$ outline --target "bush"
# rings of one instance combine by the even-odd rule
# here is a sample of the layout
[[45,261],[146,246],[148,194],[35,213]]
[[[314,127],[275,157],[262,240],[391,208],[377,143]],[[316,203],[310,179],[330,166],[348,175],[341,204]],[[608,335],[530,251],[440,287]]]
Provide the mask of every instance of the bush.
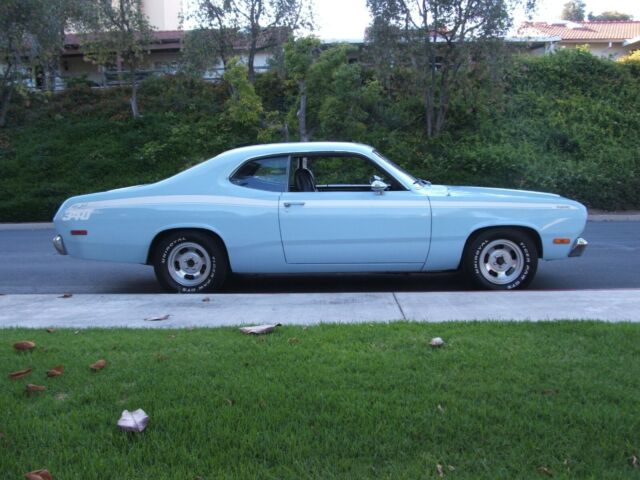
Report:
[[[364,66],[340,64],[341,55],[324,55],[334,62],[326,81],[310,82],[308,105],[316,109],[312,114],[315,122],[314,140],[352,140],[370,144],[418,176],[439,183],[486,185],[557,192],[601,209],[640,209],[640,69],[635,61],[615,62],[599,59],[578,49],[541,57],[517,57],[506,67],[502,92],[496,85],[477,84],[472,97],[465,91],[453,95],[447,130],[435,140],[424,138],[421,100],[397,90],[387,91]],[[0,221],[50,220],[61,202],[71,195],[157,181],[230,148],[244,144],[284,140],[284,119],[292,123],[291,108],[296,105],[297,88],[273,72],[258,77],[255,87],[247,82],[239,64],[219,83],[210,83],[180,75],[149,78],[142,83],[139,96],[142,118],[131,119],[127,88],[96,90],[80,83],[56,95],[20,92],[10,109],[9,127],[0,132]]]

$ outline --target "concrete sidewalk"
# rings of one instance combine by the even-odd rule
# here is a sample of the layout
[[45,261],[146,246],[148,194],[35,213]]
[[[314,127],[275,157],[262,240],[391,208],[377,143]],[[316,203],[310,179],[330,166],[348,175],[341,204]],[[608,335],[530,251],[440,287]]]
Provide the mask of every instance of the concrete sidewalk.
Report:
[[[640,322],[640,289],[620,290],[483,292],[365,293],[281,294],[151,295],[103,295],[81,294],[66,298],[55,295],[0,295],[0,327],[25,327],[30,328],[63,327],[75,329],[97,327],[158,328],[213,327],[247,324],[279,323],[293,325],[310,325],[322,323],[360,323],[405,320],[432,322],[483,320],[539,321],[565,319]],[[168,320],[154,321],[144,320],[169,315]]]

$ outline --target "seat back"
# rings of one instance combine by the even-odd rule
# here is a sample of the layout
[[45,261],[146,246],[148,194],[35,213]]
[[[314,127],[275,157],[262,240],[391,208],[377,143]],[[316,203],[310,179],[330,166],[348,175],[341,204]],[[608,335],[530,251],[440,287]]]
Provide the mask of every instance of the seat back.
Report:
[[295,180],[296,188],[301,192],[308,192],[317,191],[315,184],[315,180],[311,171],[305,168],[298,168],[295,172]]

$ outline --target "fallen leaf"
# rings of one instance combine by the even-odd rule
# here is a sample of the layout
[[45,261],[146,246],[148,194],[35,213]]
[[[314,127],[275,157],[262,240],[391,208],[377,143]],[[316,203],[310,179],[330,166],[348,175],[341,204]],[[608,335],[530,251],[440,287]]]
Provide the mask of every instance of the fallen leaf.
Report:
[[36,470],[25,474],[25,478],[28,480],[53,480],[53,478],[47,469],[41,469],[40,470]]
[[299,343],[299,339],[296,337],[292,337],[288,339],[288,343],[292,344]]
[[636,455],[632,455],[629,459],[629,461],[630,465],[634,468],[640,468],[640,462],[637,456]]
[[202,302],[206,302],[204,303],[210,302],[210,298],[208,297],[206,297],[202,299]]
[[232,399],[226,399],[226,401],[229,406],[233,406],[234,402]]
[[440,403],[439,405],[438,403],[437,408],[439,412],[444,414],[445,412],[445,410]]
[[16,371],[9,374],[9,377],[13,380],[19,379],[24,377],[31,373],[33,369],[32,368],[29,368],[17,371]]
[[444,475],[444,470],[443,465],[439,464],[437,464],[436,467],[437,472],[439,477],[443,477]]
[[176,335],[169,335],[169,337],[167,338],[171,339],[175,339],[176,337]]
[[165,314],[167,315],[151,317],[143,319],[146,321],[162,321],[167,320],[171,315],[169,314]]
[[73,295],[71,293],[64,293],[64,294],[58,297],[59,298],[64,298],[62,299],[71,298]]
[[162,354],[157,354],[156,359],[159,362],[163,362],[169,359],[170,358],[168,355]]
[[47,371],[47,376],[52,377],[54,377],[62,375],[64,371],[64,367],[63,365],[59,365]]
[[26,391],[30,393],[35,392],[43,391],[46,390],[46,387],[44,386],[32,384],[27,384],[26,387]]
[[451,465],[448,465],[448,469],[451,471],[455,471],[455,467]]
[[56,330],[52,328],[48,328],[45,330],[49,333],[54,333]]
[[545,466],[539,468],[539,471],[543,474],[547,476],[551,477],[553,476],[553,472],[547,467],[543,467]]
[[34,342],[30,341],[22,341],[14,344],[13,347],[17,350],[29,350],[35,348],[36,344]]
[[546,396],[554,395],[558,393],[558,391],[554,389],[546,389],[542,391],[543,396],[544,395],[548,395]]
[[90,366],[91,369],[96,371],[102,369],[106,366],[106,360],[102,359],[99,360],[92,364]]
[[142,432],[146,427],[149,420],[149,416],[141,408],[132,412],[125,410],[122,413],[120,418],[117,423],[117,424],[122,430],[132,432]]
[[443,346],[445,342],[444,341],[441,337],[436,337],[432,338],[429,344],[430,344],[430,346],[435,348]]
[[247,327],[240,327],[240,331],[246,334],[253,334],[257,335],[270,333],[274,331],[276,327],[281,326],[281,324],[277,324],[267,325],[262,325]]
[[81,331],[78,330],[74,331],[74,335],[78,335],[80,332]]

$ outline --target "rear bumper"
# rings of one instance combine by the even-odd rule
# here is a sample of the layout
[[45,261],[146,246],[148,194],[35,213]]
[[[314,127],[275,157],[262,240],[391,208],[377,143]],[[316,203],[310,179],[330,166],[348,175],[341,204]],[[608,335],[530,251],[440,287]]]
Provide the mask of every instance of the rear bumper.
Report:
[[60,235],[56,235],[53,239],[52,241],[56,251],[62,255],[67,255],[67,251],[62,238]]
[[581,238],[577,238],[568,256],[571,257],[577,257],[582,255],[586,249],[588,245],[588,243],[585,239]]

